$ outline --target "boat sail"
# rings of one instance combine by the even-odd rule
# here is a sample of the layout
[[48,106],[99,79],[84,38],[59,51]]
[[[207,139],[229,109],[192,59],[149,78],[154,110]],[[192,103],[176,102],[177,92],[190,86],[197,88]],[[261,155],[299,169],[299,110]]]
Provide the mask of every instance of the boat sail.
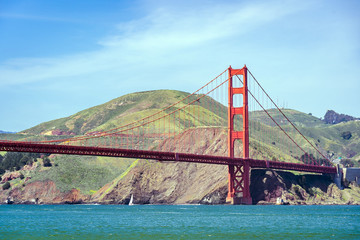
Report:
[[129,206],[134,205],[133,200],[133,194],[132,194],[128,205],[131,205]]

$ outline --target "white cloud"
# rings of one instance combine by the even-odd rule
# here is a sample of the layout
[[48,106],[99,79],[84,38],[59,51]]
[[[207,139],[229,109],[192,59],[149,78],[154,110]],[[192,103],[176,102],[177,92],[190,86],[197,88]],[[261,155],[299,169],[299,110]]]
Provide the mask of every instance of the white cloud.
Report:
[[197,63],[208,56],[210,51],[220,57],[225,53],[216,52],[214,41],[223,40],[229,42],[228,51],[232,48],[231,43],[238,37],[263,24],[267,24],[271,21],[281,18],[302,8],[297,4],[284,5],[280,2],[268,2],[252,5],[231,4],[210,6],[205,8],[186,9],[188,11],[169,11],[169,9],[157,8],[146,17],[117,25],[118,33],[99,40],[100,50],[64,56],[55,56],[51,58],[37,58],[11,59],[0,65],[0,86],[12,85],[49,80],[56,78],[86,75],[105,71],[110,72],[126,72],[129,67],[135,64],[149,70],[156,66],[168,66],[172,64],[179,64],[182,60],[187,61],[196,51],[199,56],[194,56]]

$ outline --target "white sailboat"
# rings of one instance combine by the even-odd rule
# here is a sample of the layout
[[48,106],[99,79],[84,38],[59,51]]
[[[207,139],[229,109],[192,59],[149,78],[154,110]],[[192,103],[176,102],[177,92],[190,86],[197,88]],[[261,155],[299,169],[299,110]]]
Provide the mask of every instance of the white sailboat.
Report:
[[128,206],[129,204],[129,206],[134,205],[133,202],[133,195],[132,193]]

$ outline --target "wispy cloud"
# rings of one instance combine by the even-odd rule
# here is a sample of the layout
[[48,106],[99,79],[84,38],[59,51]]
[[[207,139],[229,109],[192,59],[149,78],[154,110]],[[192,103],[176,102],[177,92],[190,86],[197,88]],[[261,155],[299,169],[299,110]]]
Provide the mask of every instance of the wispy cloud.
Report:
[[[201,52],[196,52],[206,58],[206,47],[219,55],[224,53],[216,53],[216,41],[228,41],[230,50],[235,37],[241,36],[259,26],[281,18],[302,8],[294,4],[285,5],[279,2],[269,2],[260,4],[244,5],[219,5],[202,8],[187,9],[187,11],[169,11],[169,9],[159,8],[155,9],[144,18],[116,25],[117,33],[103,38],[97,42],[102,48],[96,51],[74,54],[66,56],[55,56],[51,58],[33,58],[11,59],[0,64],[0,86],[12,85],[49,80],[55,78],[80,76],[84,74],[96,73],[105,71],[110,72],[126,71],[131,65],[136,64],[148,70],[155,66],[167,66],[178,62],[185,61],[189,58],[181,59],[186,52],[190,56],[201,47]],[[56,21],[62,19],[51,19],[22,15],[8,15],[12,17]]]

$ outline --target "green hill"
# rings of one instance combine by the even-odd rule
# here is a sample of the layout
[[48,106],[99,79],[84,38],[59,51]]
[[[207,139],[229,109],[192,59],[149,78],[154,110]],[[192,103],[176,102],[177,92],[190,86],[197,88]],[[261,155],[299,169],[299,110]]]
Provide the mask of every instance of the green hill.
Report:
[[[155,113],[164,108],[180,100],[189,95],[189,93],[171,90],[159,90],[157,91],[150,91],[128,94],[105,103],[82,111],[68,117],[63,118],[43,123],[22,132],[28,134],[35,134],[52,135],[52,131],[56,130],[60,130],[66,133],[77,135],[81,135],[88,132],[99,131],[104,131],[133,122],[137,120]],[[199,110],[204,112],[211,116],[211,119],[207,118],[204,123],[201,123],[190,114],[191,108],[184,109],[188,115],[188,119],[192,125],[197,126],[205,124],[212,124],[212,121],[217,122],[217,125],[222,125],[224,120],[223,118],[226,113],[226,109],[221,105],[209,97],[205,97],[195,104],[202,106]],[[222,110],[220,112],[221,116],[215,116],[206,106],[216,105],[215,107]],[[199,96],[194,94],[188,101],[192,101]],[[185,103],[180,103],[176,107],[182,107]],[[172,107],[167,112],[174,110]]]

